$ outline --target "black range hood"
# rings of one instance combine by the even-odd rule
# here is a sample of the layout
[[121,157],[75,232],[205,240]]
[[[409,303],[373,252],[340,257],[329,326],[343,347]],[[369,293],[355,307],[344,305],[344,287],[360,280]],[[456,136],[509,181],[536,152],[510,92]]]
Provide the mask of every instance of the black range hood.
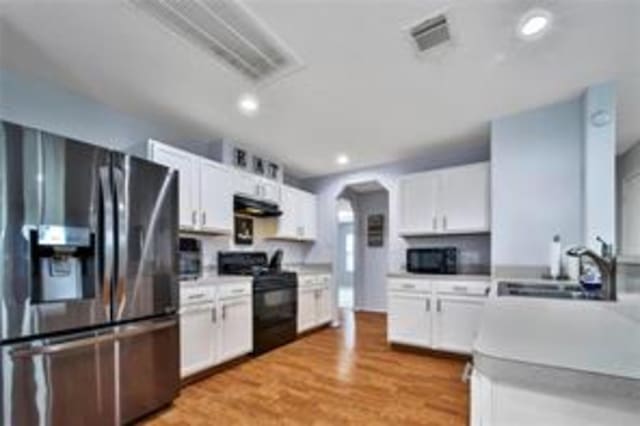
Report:
[[234,195],[234,212],[237,214],[241,214],[259,218],[276,217],[282,215],[282,212],[277,204],[265,201],[255,199],[239,195]]

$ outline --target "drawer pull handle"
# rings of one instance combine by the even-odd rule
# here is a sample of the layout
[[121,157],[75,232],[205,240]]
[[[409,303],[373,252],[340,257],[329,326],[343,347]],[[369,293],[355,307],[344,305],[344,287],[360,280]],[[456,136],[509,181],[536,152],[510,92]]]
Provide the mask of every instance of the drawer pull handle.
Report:
[[411,284],[403,284],[402,288],[403,287],[405,289],[414,289],[415,287],[415,285]]
[[453,289],[454,291],[459,292],[465,292],[465,294],[468,290],[467,287],[461,286],[454,286]]
[[430,312],[431,307],[431,303],[430,299],[426,299],[426,311],[429,312]]
[[244,293],[244,289],[235,289],[231,291],[235,294]]

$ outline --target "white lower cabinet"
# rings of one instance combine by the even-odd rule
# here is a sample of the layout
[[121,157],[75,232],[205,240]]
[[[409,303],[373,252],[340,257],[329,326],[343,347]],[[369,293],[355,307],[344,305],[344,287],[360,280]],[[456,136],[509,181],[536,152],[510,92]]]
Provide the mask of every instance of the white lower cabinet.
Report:
[[215,312],[215,305],[212,303],[204,303],[197,306],[187,307],[181,310],[180,318],[181,358],[181,376],[184,377],[207,368],[216,363],[216,354],[218,347],[218,337],[214,320]]
[[558,380],[555,376],[531,378],[524,374],[521,380],[528,379],[528,384],[513,379],[507,380],[495,380],[474,369],[471,379],[471,405],[470,426],[538,426],[542,425],[559,426],[599,426],[603,425],[634,426],[640,424],[640,414],[637,397],[632,392],[623,397],[619,392],[613,395],[610,388],[605,386],[599,387],[586,386],[577,382],[571,385]]
[[332,308],[331,275],[308,275],[299,277],[298,296],[297,331],[300,333],[328,323],[332,318]]
[[408,280],[398,279],[390,279],[388,285],[388,342],[462,353],[470,353],[479,323],[486,297],[486,290],[490,285],[489,281],[469,282],[448,281],[443,283],[417,279]]
[[249,353],[253,350],[253,314],[252,303],[251,280],[240,282],[205,285],[182,288],[180,292],[181,362],[181,374],[182,378]]
[[219,301],[220,323],[220,350],[218,362],[222,363],[248,353],[252,351],[253,339],[253,326],[252,301],[251,296],[243,296]]
[[430,295],[399,293],[390,293],[388,300],[388,340],[392,342],[423,347],[429,347],[432,345],[431,318],[431,299]]
[[437,349],[448,351],[466,353],[470,353],[477,330],[484,305],[484,298],[476,297],[438,296],[436,302],[435,340]]

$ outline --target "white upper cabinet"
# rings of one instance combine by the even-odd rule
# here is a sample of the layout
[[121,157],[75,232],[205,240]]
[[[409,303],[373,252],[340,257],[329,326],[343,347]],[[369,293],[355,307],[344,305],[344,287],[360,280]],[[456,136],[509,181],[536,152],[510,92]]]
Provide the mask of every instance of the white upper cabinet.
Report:
[[486,232],[490,231],[490,195],[489,162],[484,162],[464,166],[415,174],[402,177],[399,182],[399,201],[400,235],[414,235],[470,233]]
[[149,158],[153,161],[179,171],[179,205],[180,217],[179,224],[181,229],[187,230],[218,233],[231,233],[233,228],[233,216],[232,169],[221,164],[160,143],[156,141],[149,141]]
[[234,177],[233,182],[235,194],[243,195],[255,199],[269,202],[279,204],[281,200],[280,184],[278,182],[257,176],[250,173],[238,170],[234,170]]
[[163,144],[156,141],[149,141],[149,158],[153,161],[166,166],[179,172],[179,224],[182,229],[196,229],[198,224],[199,197],[198,190],[199,185],[198,168],[198,157],[186,152]]
[[400,206],[401,234],[410,234],[417,231],[433,233],[437,232],[437,212],[436,208],[438,195],[439,179],[439,174],[432,172],[428,172],[401,178],[400,185]]
[[199,188],[200,210],[200,229],[213,232],[219,231],[224,232],[230,232],[233,228],[233,207],[232,203],[233,195],[233,190],[232,171],[228,168],[219,163],[206,160],[201,160],[200,167],[200,183]]
[[441,231],[446,232],[487,232],[490,228],[490,194],[489,163],[480,163],[467,166],[449,169],[441,173],[440,212],[442,224]]
[[315,195],[286,185],[282,185],[280,206],[283,213],[278,219],[277,230],[275,238],[301,240],[314,240],[317,235],[317,200]]

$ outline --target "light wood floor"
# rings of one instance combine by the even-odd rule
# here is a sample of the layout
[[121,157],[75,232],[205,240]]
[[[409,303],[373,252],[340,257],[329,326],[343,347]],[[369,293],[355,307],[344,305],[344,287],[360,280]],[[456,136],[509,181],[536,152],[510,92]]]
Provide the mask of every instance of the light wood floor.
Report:
[[466,425],[468,421],[469,389],[460,379],[465,361],[435,356],[391,350],[386,343],[386,319],[384,315],[363,313],[353,314],[345,313],[342,327],[337,329],[327,328],[302,338],[295,342],[184,388],[172,407],[147,420],[147,425],[339,425],[344,424],[373,425]]

